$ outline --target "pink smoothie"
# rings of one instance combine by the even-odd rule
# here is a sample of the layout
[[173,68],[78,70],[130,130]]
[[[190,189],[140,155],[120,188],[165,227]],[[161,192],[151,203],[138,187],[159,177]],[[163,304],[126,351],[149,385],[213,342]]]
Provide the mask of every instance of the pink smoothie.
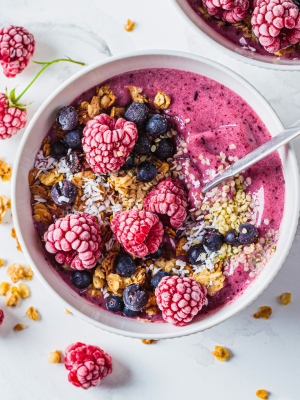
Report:
[[248,53],[251,58],[253,53],[263,55],[267,57],[277,57],[281,59],[287,59],[291,60],[300,58],[300,54],[299,47],[293,52],[288,54],[284,54],[279,57],[265,50],[263,46],[259,43],[252,40],[244,36],[243,31],[228,23],[224,24],[219,24],[218,20],[213,17],[206,19],[203,18],[203,14],[200,12],[199,7],[203,5],[202,0],[186,0],[199,17],[203,19],[206,23],[223,37],[243,49]]
[[[219,162],[218,156],[222,151],[228,157],[236,157],[240,158],[269,139],[270,135],[263,122],[248,104],[238,95],[219,83],[203,76],[189,72],[171,69],[146,69],[122,74],[98,85],[102,86],[108,84],[116,97],[115,106],[127,106],[132,101],[127,86],[137,86],[142,88],[144,94],[151,99],[151,104],[158,90],[168,95],[171,100],[171,104],[165,113],[169,122],[178,132],[176,139],[177,144],[183,141],[187,144],[187,151],[178,158],[178,163],[182,165],[184,171],[187,159],[189,163],[188,171],[189,175],[185,175],[183,181],[187,185],[192,183],[191,174],[199,181],[199,188],[192,185],[189,191],[190,208],[194,206],[195,198],[201,194],[201,187],[205,184],[207,165],[203,165],[199,160],[199,153],[204,154],[209,161],[209,168],[218,172]],[[244,178],[251,178],[246,190],[256,201],[256,224],[261,238],[270,230],[279,231],[283,214],[285,189],[282,167],[279,155],[275,152],[249,169],[244,174]],[[251,281],[255,278],[248,273],[241,264],[235,267],[234,271],[226,277],[224,287],[209,299],[208,305],[199,312],[204,315],[215,311],[242,294]],[[106,301],[102,297],[94,298],[87,295],[85,290],[79,290],[70,285],[70,272],[59,268],[58,273],[70,287],[89,301],[104,307]],[[95,92],[95,87],[79,96],[73,103],[75,107],[85,100],[90,101]],[[162,321],[161,315],[154,316],[153,321]],[[268,220],[268,225],[264,224],[264,220]],[[149,317],[144,314],[140,317]]]

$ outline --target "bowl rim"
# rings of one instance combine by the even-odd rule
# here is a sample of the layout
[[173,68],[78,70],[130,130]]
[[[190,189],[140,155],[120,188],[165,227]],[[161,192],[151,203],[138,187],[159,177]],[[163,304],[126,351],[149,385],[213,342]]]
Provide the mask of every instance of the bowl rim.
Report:
[[[170,50],[164,50],[148,49],[146,50],[138,50],[124,53],[98,61],[83,69],[69,78],[50,94],[38,109],[32,118],[24,133],[18,148],[14,164],[12,179],[12,212],[15,229],[23,251],[24,256],[36,275],[49,292],[69,310],[75,315],[92,325],[111,333],[127,337],[142,339],[168,339],[191,335],[218,325],[240,312],[254,301],[269,285],[277,274],[285,260],[289,252],[296,231],[298,218],[291,221],[290,230],[290,234],[288,240],[289,246],[280,256],[277,262],[278,266],[269,274],[263,286],[258,286],[249,299],[245,299],[238,310],[234,310],[226,316],[217,318],[213,325],[205,323],[205,319],[201,320],[203,326],[199,329],[198,324],[191,324],[188,332],[179,332],[150,334],[144,333],[123,331],[122,329],[111,327],[93,319],[84,314],[75,308],[60,296],[52,287],[42,275],[33,260],[25,244],[21,231],[19,223],[16,201],[16,194],[17,172],[26,141],[30,134],[33,127],[40,116],[52,100],[71,83],[87,73],[104,65],[118,60],[140,56],[150,56],[157,55],[186,58],[208,64],[230,75],[240,82],[250,91],[255,93],[261,100],[282,129],[285,129],[279,118],[271,106],[258,90],[253,87],[249,82],[233,71],[219,63],[203,57],[189,53]],[[289,159],[295,172],[299,175],[297,160],[292,146],[289,144],[285,147],[288,149]],[[299,178],[295,183],[295,202],[297,213],[299,213],[300,196],[299,195]]]
[[178,0],[169,0],[172,5],[177,12],[186,22],[190,27],[208,42],[211,46],[225,54],[231,58],[233,58],[246,64],[250,64],[250,65],[265,69],[270,69],[280,71],[300,71],[300,59],[299,61],[299,65],[281,64],[277,64],[254,60],[254,59],[246,57],[235,52],[225,47],[210,37],[199,28],[188,16],[182,9],[178,3]]

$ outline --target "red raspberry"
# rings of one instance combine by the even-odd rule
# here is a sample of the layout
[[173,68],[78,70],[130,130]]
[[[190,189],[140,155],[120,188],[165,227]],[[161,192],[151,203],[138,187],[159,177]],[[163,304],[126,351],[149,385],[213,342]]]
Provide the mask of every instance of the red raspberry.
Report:
[[193,278],[187,277],[182,277],[174,276],[170,277],[166,276],[160,282],[158,286],[155,290],[156,301],[158,306],[162,312],[163,317],[165,321],[178,326],[184,326],[188,324],[201,309],[203,305],[207,305],[208,302],[206,297],[207,291],[204,286],[196,282]]
[[298,8],[291,0],[257,0],[255,3],[255,7],[252,16],[251,21],[255,35],[259,38],[260,43],[268,52],[273,53],[288,47],[292,44],[299,42],[300,38],[300,17]]
[[102,248],[100,232],[99,226],[95,217],[87,213],[79,213],[77,214],[68,214],[66,217],[58,219],[54,224],[50,225],[44,237],[46,243],[45,248],[49,253],[56,254],[55,258],[58,263],[70,265],[73,269],[81,270],[93,268],[100,256]]
[[27,120],[27,111],[19,109],[13,106],[9,107],[9,101],[4,93],[0,93],[0,139],[4,139],[9,138],[15,134],[21,129],[25,127]]
[[137,139],[138,135],[137,129],[135,124],[122,118],[120,118],[116,121],[112,119],[106,114],[101,114],[88,122],[83,132],[84,136],[83,141],[83,149],[86,154],[86,159],[96,173],[101,174],[113,171],[117,171],[125,162]]
[[22,27],[12,26],[0,28],[0,60],[5,76],[10,77],[14,77],[25,69],[28,64],[30,59],[33,55],[35,50],[35,41],[33,35],[28,32],[27,30]]
[[186,209],[187,205],[186,194],[180,181],[176,179],[167,178],[167,179],[161,181],[156,187],[152,189],[143,203],[144,209],[155,213],[165,214],[171,217],[170,220],[171,225],[175,228],[179,228],[183,223],[186,217]]
[[115,215],[110,226],[118,241],[124,248],[128,252],[140,258],[152,253],[156,252],[162,240],[164,232],[162,223],[159,220],[158,216],[150,212],[142,211],[135,209],[129,211],[121,212]]
[[65,351],[65,368],[70,371],[68,375],[68,380],[75,386],[87,389],[93,386],[98,386],[104,378],[112,372],[112,362],[110,356],[97,346],[88,345],[78,342],[68,346]]
[[207,9],[208,13],[218,19],[221,19],[230,23],[234,23],[242,20],[246,17],[249,12],[250,2],[247,0],[203,0],[203,4]]
[[3,310],[0,309],[0,326],[3,322],[4,318],[4,314]]

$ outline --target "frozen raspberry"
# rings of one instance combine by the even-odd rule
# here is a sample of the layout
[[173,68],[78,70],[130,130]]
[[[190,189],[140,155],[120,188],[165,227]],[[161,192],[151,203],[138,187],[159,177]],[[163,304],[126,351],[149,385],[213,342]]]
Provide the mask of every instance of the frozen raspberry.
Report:
[[116,214],[111,223],[111,228],[118,241],[124,248],[128,252],[140,258],[152,253],[156,252],[162,240],[164,231],[163,226],[157,215],[151,212],[141,211],[136,209]]
[[179,228],[183,223],[186,217],[186,209],[187,205],[186,194],[182,186],[180,181],[177,179],[168,178],[163,180],[154,188],[150,192],[147,197],[144,201],[143,206],[146,211],[150,211],[156,213],[165,214],[171,217],[170,220],[171,225],[175,228]]
[[203,4],[207,9],[208,13],[218,19],[232,23],[243,20],[249,12],[250,2],[247,0],[203,0]]
[[101,349],[98,347],[77,342],[68,346],[65,351],[65,368],[70,371],[68,375],[68,379],[74,386],[83,388],[84,390],[94,386],[98,386],[104,378],[112,372],[112,364],[111,357]]
[[49,253],[56,254],[55,258],[58,263],[70,265],[73,269],[81,270],[93,268],[100,256],[102,248],[100,232],[99,226],[95,217],[90,215],[87,213],[80,213],[76,214],[68,214],[66,217],[58,219],[54,224],[50,225],[44,237],[46,243],[45,248]]
[[138,135],[137,129],[135,124],[122,118],[120,118],[116,121],[105,114],[101,114],[88,122],[83,132],[83,149],[86,154],[86,159],[96,173],[101,174],[113,171],[117,171],[125,162],[137,139]]
[[3,310],[0,309],[0,326],[3,322],[4,318],[4,314]]
[[25,127],[27,120],[27,111],[19,109],[13,106],[9,106],[9,100],[4,93],[0,93],[0,139],[5,139],[9,138],[15,134],[21,129]]
[[25,69],[28,64],[31,57],[32,57],[35,50],[35,41],[33,35],[28,32],[27,30],[22,27],[12,26],[0,28],[0,60],[5,76],[10,77],[14,77]]
[[257,0],[255,3],[255,7],[252,16],[251,21],[255,35],[259,38],[260,43],[268,52],[273,53],[288,47],[293,44],[297,43],[300,39],[300,19],[298,7],[291,0]]
[[162,315],[165,321],[178,326],[184,326],[188,324],[201,309],[203,305],[207,305],[208,302],[206,297],[207,291],[204,286],[196,282],[193,278],[173,276],[172,277],[165,276],[161,280],[158,286],[155,290],[156,301],[158,306],[162,312]]

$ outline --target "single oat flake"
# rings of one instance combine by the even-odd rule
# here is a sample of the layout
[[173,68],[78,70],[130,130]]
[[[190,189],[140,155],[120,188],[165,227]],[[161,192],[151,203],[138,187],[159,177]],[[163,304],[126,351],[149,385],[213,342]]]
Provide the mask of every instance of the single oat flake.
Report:
[[1,257],[0,260],[0,267],[4,266],[4,261]]
[[49,353],[47,357],[48,362],[52,364],[57,363],[59,363],[61,360],[61,355],[60,351],[56,350],[57,351],[51,352]]
[[212,352],[212,356],[213,354],[216,358],[218,360],[223,362],[230,358],[230,354],[228,350],[224,347],[220,346],[215,346],[215,351]]
[[268,392],[265,390],[261,389],[256,391],[256,396],[261,399],[266,400],[268,399]]
[[18,289],[19,293],[22,298],[28,298],[30,294],[30,290],[29,288],[26,284],[22,284],[22,283],[18,285]]
[[134,22],[129,19],[128,19],[126,24],[124,26],[125,30],[129,32],[133,31],[133,30],[135,26],[135,22]]
[[144,344],[154,344],[155,342],[155,340],[149,340],[143,339],[142,342]]
[[291,302],[292,294],[287,292],[285,293],[283,293],[279,298],[283,305],[287,305]]
[[18,323],[20,324],[15,325],[13,329],[18,332],[19,331],[24,330],[26,327],[26,325],[22,324]]
[[260,307],[258,312],[253,315],[256,319],[260,318],[269,319],[272,313],[272,309],[268,306],[262,306],[264,307]]
[[1,219],[5,217],[8,208],[10,208],[10,202],[5,195],[1,195],[0,198],[0,222],[1,224]]
[[34,307],[30,307],[26,312],[26,314],[31,320],[36,321],[38,319],[39,315],[38,311],[37,310],[36,311]]
[[0,158],[0,177],[2,181],[10,181],[11,177],[11,173],[12,169],[11,166],[10,166]]

